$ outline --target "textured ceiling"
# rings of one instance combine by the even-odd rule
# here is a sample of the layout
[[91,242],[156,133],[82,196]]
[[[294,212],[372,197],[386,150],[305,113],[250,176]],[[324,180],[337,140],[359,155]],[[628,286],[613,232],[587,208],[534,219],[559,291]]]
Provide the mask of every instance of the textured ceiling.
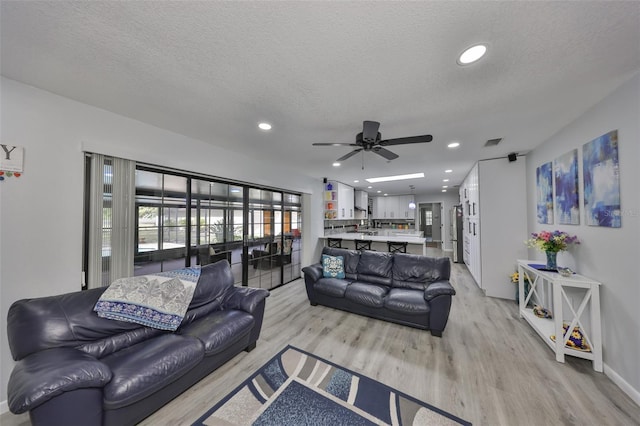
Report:
[[[476,160],[532,150],[640,69],[640,2],[156,2],[47,2],[1,1],[1,63],[3,76],[226,148],[319,178],[328,177],[352,184],[354,179],[424,171],[426,179],[375,185],[375,189],[395,194],[409,193],[409,184],[415,184],[417,193],[439,192],[444,178],[450,177],[450,184],[459,184]],[[380,121],[383,139],[432,133],[434,140],[428,144],[391,147],[401,157],[390,162],[373,153],[354,156],[335,169],[331,163],[351,150],[347,147],[311,147],[313,142],[353,142],[364,120]],[[488,56],[472,66],[461,67],[456,64],[457,55],[465,48],[480,41],[489,44]],[[263,119],[273,124],[272,132],[258,131],[256,124]],[[497,147],[483,148],[487,139],[505,138]],[[453,140],[462,144],[455,150],[445,148]],[[442,171],[453,169],[449,177]]]

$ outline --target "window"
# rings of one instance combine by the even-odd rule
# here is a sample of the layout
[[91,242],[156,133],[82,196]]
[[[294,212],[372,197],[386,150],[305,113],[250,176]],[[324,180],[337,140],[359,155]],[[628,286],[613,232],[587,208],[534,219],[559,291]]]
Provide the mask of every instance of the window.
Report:
[[433,224],[433,213],[431,210],[427,210],[426,212],[425,210],[425,225],[427,225],[428,226]]
[[[133,269],[127,274],[136,276],[194,266],[201,260],[197,254],[204,248],[228,254],[236,284],[251,284],[249,274],[259,275],[259,286],[269,288],[300,277],[299,243],[284,242],[296,228],[300,238],[300,195],[226,182],[217,179],[166,170],[152,166],[132,163],[130,175],[131,186],[127,193],[135,192],[134,202],[129,209],[132,222],[127,228],[136,230],[126,240],[131,241],[131,252],[128,263]],[[109,274],[103,273],[113,262],[111,253],[121,253],[121,248],[112,247],[112,216],[115,212],[110,181],[114,171],[111,161],[127,161],[92,154],[87,156],[87,173],[90,174],[91,156],[106,158],[99,182],[105,181],[98,188],[102,218],[102,253],[103,285],[109,285]],[[268,269],[257,272],[250,268],[254,250],[265,250],[275,243],[279,249],[261,257]],[[87,238],[85,248],[85,260],[91,257]],[[295,264],[292,264],[292,251],[296,253]],[[91,186],[86,196],[90,199]]]

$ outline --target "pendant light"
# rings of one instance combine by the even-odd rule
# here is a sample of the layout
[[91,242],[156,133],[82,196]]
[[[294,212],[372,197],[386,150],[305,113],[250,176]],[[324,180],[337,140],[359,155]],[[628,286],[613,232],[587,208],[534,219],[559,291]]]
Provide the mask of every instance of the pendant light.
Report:
[[409,203],[409,209],[414,210],[416,209],[415,197],[413,193],[414,189],[415,189],[414,185],[410,185],[411,193],[411,199]]

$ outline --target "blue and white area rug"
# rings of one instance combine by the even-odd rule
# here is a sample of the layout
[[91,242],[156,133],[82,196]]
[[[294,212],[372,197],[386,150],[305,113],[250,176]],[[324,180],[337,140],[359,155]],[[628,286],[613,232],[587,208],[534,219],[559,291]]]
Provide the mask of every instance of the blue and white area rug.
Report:
[[470,425],[470,423],[367,377],[348,370],[333,363],[291,346],[287,346],[248,379],[197,420],[193,426],[234,425],[259,425],[280,426],[311,425],[315,426],[362,425]]

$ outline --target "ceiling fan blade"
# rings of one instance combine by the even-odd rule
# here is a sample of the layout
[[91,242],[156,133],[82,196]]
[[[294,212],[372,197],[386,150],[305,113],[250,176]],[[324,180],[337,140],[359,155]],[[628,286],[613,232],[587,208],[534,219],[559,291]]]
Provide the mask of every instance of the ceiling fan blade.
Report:
[[362,148],[360,148],[352,151],[336,160],[338,162],[343,161],[351,157],[361,151],[362,151]]
[[419,143],[424,143],[431,142],[433,139],[432,135],[422,135],[420,136],[407,137],[384,140],[380,141],[379,144],[381,146],[386,146],[406,144]]
[[363,130],[362,137],[364,141],[370,142],[374,142],[377,140],[380,123],[373,121],[363,121]]
[[359,145],[352,143],[312,143],[313,146],[359,146]]
[[400,157],[396,154],[384,148],[378,146],[374,148],[371,150],[377,154],[382,156],[388,160],[392,160],[397,158]]

